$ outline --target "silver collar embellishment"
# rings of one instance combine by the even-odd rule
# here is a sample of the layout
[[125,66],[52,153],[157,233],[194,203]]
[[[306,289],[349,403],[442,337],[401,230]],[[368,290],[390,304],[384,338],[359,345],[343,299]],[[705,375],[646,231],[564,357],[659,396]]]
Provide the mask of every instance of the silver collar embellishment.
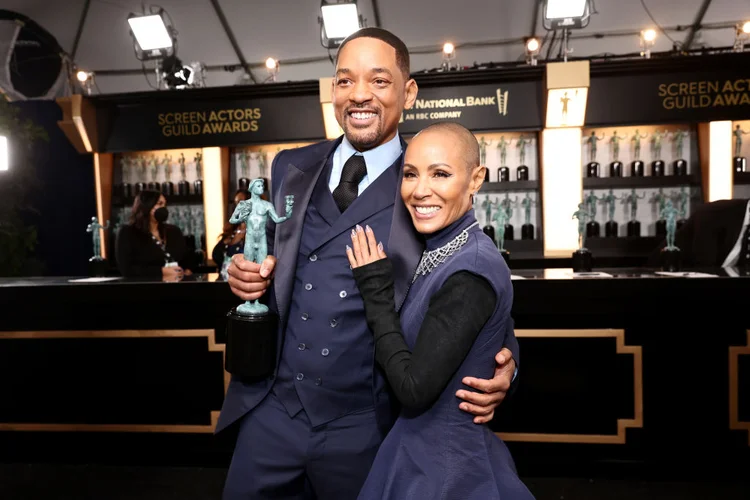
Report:
[[422,255],[421,259],[413,278],[412,282],[413,284],[420,275],[424,276],[428,274],[438,266],[446,261],[446,259],[452,255],[462,247],[468,241],[468,230],[479,224],[477,220],[474,223],[467,227],[458,235],[453,239],[444,245],[432,250],[425,250]]

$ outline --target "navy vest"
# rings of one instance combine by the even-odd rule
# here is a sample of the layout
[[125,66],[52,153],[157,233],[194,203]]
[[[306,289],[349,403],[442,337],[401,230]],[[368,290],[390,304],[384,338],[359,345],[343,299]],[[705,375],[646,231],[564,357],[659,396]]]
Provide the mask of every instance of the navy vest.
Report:
[[304,409],[313,426],[319,426],[349,413],[372,408],[383,410],[390,404],[384,377],[375,367],[373,337],[365,321],[364,306],[345,253],[346,245],[351,244],[350,233],[356,224],[370,225],[379,241],[387,247],[390,232],[401,157],[372,183],[343,214],[339,212],[328,186],[332,157],[318,179],[305,215],[285,332],[276,381],[272,389],[292,417]]

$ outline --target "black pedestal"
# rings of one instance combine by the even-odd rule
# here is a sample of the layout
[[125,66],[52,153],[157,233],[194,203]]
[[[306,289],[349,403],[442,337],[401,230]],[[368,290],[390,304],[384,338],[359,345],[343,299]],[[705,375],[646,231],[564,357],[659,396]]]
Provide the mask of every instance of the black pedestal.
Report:
[[746,165],[747,161],[745,157],[734,157],[733,162],[733,169],[735,173],[741,173],[746,171]]
[[666,229],[666,220],[660,219],[661,220],[657,220],[655,225],[656,229],[656,236],[659,237],[666,237],[667,232]]
[[664,161],[660,160],[652,161],[650,168],[651,168],[650,175],[653,177],[660,177],[665,175],[665,165]]
[[586,169],[586,177],[591,178],[595,178],[599,177],[600,164],[597,162],[591,162],[587,164]]
[[155,182],[149,182],[147,185],[147,189],[152,190],[160,190],[160,186],[159,183]]
[[675,272],[681,270],[681,253],[679,249],[675,247],[671,249],[666,248],[662,249],[660,254],[661,264],[662,270],[668,272]]
[[673,169],[673,175],[678,176],[683,176],[687,175],[687,163],[684,159],[679,159],[674,161],[672,165]]
[[166,196],[170,196],[174,195],[174,184],[171,182],[165,182],[161,184],[161,190],[162,194]]
[[572,254],[572,266],[574,272],[591,272],[593,265],[593,260],[591,252],[587,249],[579,249]]
[[250,183],[250,179],[243,177],[239,179],[238,184],[238,188],[242,190],[248,190],[249,188]]
[[146,188],[146,184],[142,182],[135,183],[134,196],[137,195]]
[[644,162],[640,160],[635,160],[630,165],[630,177],[644,177]]
[[641,225],[639,221],[629,221],[627,225],[627,237],[641,237]]
[[618,223],[614,221],[608,221],[605,225],[605,234],[607,238],[614,238],[618,237]]
[[527,224],[522,225],[522,240],[533,240],[534,238],[534,225],[529,223]]
[[600,224],[595,221],[589,221],[586,225],[586,238],[595,237],[600,237]]
[[520,181],[527,181],[529,178],[529,170],[527,166],[522,165],[517,168],[517,180]]
[[199,179],[194,182],[194,194],[199,196],[203,194],[203,190],[202,189],[203,185],[203,181]]
[[514,226],[510,224],[506,224],[505,227],[504,240],[506,241],[510,241],[514,240]]
[[499,251],[502,256],[507,264],[510,265],[510,252],[506,249]]
[[132,185],[128,183],[124,183],[121,187],[121,193],[124,198],[130,198],[135,195],[133,195],[133,187]]
[[272,375],[275,367],[278,317],[270,312],[261,316],[246,316],[238,314],[234,308],[227,314],[226,345],[226,371],[238,377],[252,379],[263,379]]
[[613,177],[617,178],[622,177],[623,166],[622,162],[618,161],[615,161],[609,164],[609,177]]
[[483,228],[483,232],[492,239],[493,243],[497,244],[495,238],[495,230],[493,226],[492,225],[488,225]]
[[498,170],[498,182],[508,182],[509,180],[509,168],[507,167],[500,167]]
[[189,186],[190,186],[188,182],[184,180],[182,180],[178,182],[178,195],[181,196],[188,196],[190,191]]
[[107,260],[102,258],[96,259],[92,257],[89,261],[89,265],[88,267],[90,277],[102,277],[107,276],[109,268],[109,264]]

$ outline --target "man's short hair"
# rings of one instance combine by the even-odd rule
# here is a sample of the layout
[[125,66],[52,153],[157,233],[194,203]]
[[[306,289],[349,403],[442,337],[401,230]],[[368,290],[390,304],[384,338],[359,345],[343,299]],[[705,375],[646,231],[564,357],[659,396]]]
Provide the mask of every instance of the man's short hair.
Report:
[[338,62],[338,55],[347,43],[358,38],[372,38],[380,40],[394,48],[396,55],[396,62],[405,79],[409,79],[410,75],[410,58],[408,50],[406,46],[402,40],[392,33],[382,28],[368,27],[360,29],[349,36],[343,41],[339,48],[336,56]]
[[418,135],[430,132],[434,132],[451,134],[456,140],[452,142],[460,149],[460,153],[465,163],[466,168],[470,170],[480,165],[480,148],[477,140],[473,133],[463,126],[455,122],[444,121],[432,124],[421,130]]

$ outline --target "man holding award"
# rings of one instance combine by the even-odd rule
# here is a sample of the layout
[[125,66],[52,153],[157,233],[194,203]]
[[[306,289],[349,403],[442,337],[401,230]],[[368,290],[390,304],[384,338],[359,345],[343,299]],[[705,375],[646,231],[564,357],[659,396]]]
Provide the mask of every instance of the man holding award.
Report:
[[[417,83],[409,77],[409,54],[401,39],[379,28],[362,28],[344,41],[338,50],[333,88],[333,102],[337,120],[345,132],[343,138],[277,154],[271,168],[271,202],[279,210],[287,196],[294,196],[294,211],[284,224],[267,226],[269,256],[260,265],[235,254],[228,269],[230,288],[241,299],[252,302],[266,294],[270,313],[278,315],[277,346],[267,374],[247,379],[233,375],[218,423],[217,432],[237,422],[239,433],[224,492],[224,500],[274,498],[344,500],[356,498],[381,443],[397,415],[383,373],[375,366],[371,332],[367,325],[363,303],[344,252],[354,226],[369,226],[375,234],[384,235],[382,243],[395,269],[395,302],[400,310],[424,248],[399,194],[405,145],[398,134],[398,123],[404,109],[412,108],[417,96]],[[476,423],[488,422],[512,383],[518,346],[514,343],[496,355],[497,366],[493,380],[465,378],[466,389],[456,392],[456,406],[472,415]],[[419,213],[428,215],[441,207],[418,207]]]

